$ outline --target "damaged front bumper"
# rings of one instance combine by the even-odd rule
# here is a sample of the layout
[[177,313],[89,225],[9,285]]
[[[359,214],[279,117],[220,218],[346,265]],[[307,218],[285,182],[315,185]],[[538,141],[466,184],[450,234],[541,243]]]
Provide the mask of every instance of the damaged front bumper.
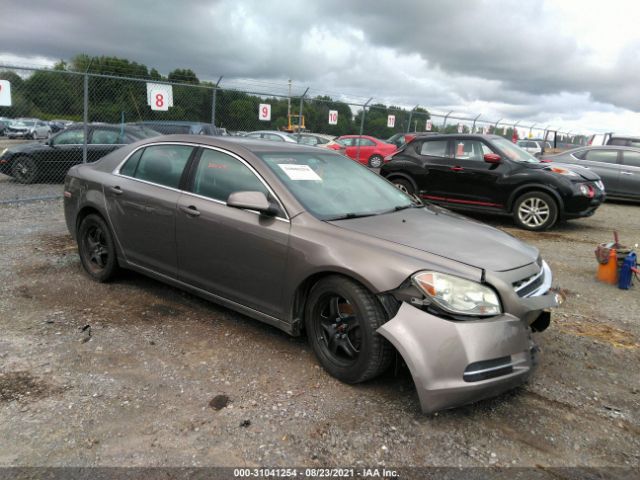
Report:
[[557,298],[553,293],[520,300],[520,308],[527,313],[519,318],[507,313],[491,318],[463,321],[453,321],[440,318],[404,301],[396,315],[376,331],[392,343],[410,369],[418,394],[423,412],[429,413],[466,404],[497,395],[522,383],[528,378],[534,366],[537,349],[531,338],[531,326],[544,309],[557,306]]

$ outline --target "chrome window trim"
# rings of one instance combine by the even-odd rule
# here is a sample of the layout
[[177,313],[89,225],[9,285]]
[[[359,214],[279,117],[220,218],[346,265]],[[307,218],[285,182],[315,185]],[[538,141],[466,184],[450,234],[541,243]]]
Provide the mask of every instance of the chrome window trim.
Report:
[[[254,168],[243,159],[236,154],[227,150],[217,147],[187,142],[160,142],[142,145],[135,149],[126,156],[124,160],[120,162],[112,172],[113,175],[125,178],[177,192],[195,197],[215,203],[228,206],[226,202],[197,194],[196,193],[174,188],[119,173],[121,169],[128,160],[132,156],[141,149],[153,146],[170,145],[191,146],[189,147],[208,149],[220,152],[230,156],[241,162],[244,165],[254,174],[273,196],[284,213],[285,217],[275,216],[276,220],[284,221],[290,224],[290,218],[286,209],[281,201],[274,191]],[[251,212],[261,215],[257,211],[245,209],[243,210]]]

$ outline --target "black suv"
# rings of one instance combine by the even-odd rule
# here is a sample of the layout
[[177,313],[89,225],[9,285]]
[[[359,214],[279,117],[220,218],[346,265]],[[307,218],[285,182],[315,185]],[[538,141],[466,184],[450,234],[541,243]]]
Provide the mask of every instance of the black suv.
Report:
[[381,168],[380,174],[408,193],[452,209],[472,210],[503,215],[512,215],[517,225],[527,230],[544,230],[550,228],[560,219],[583,217],[592,215],[605,198],[604,188],[598,175],[582,167],[542,162],[504,138],[494,135],[455,135],[442,135],[420,136],[391,155],[390,161]]

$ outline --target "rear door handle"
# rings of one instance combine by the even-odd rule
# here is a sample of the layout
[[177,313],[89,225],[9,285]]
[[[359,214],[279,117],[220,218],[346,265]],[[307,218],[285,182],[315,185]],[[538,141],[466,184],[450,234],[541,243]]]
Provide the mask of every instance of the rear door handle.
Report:
[[180,206],[180,210],[190,216],[196,217],[201,215],[200,214],[199,210],[194,206],[192,205],[187,207],[185,206]]
[[456,172],[463,171],[464,171],[464,168],[459,166],[455,166],[451,167],[451,170]]
[[634,173],[633,172],[623,171],[622,170],[621,174],[626,175],[634,175]]
[[118,186],[114,186],[109,189],[112,193],[113,193],[117,195],[121,195],[125,192]]

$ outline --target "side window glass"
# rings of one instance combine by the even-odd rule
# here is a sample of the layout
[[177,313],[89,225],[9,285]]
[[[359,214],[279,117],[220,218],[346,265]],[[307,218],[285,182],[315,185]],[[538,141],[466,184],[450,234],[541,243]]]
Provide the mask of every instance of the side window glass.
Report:
[[617,151],[613,150],[589,150],[583,158],[586,160],[591,161],[614,164],[617,163]]
[[479,161],[483,161],[483,146],[482,142],[475,140],[456,140],[455,143],[454,154],[456,159],[467,160]]
[[144,149],[140,149],[134,153],[126,162],[121,168],[119,173],[122,175],[133,177],[135,173],[137,166],[142,155]]
[[353,145],[353,138],[341,138],[343,139],[336,140],[336,141],[346,147],[354,146]]
[[110,145],[122,143],[120,140],[120,136],[119,132],[114,130],[97,129],[93,131],[90,144]]
[[640,167],[640,152],[628,151],[624,151],[623,154],[623,163],[626,165],[634,167]]
[[75,130],[69,130],[62,133],[55,137],[53,141],[53,145],[74,145],[83,144],[84,140],[84,131],[81,129],[77,129]]
[[375,146],[375,143],[372,141],[368,139],[362,138],[364,139],[360,139],[360,146]]
[[181,176],[185,166],[193,150],[193,147],[181,145],[158,145],[145,148],[133,176],[136,178],[172,188],[178,188]]
[[239,191],[259,191],[269,196],[268,190],[255,174],[241,162],[227,154],[214,150],[204,149],[197,168],[194,180],[193,193],[224,202],[226,202],[230,194]]
[[442,157],[446,157],[447,140],[438,140],[436,141],[424,141],[421,146],[420,150],[420,154],[423,155]]

